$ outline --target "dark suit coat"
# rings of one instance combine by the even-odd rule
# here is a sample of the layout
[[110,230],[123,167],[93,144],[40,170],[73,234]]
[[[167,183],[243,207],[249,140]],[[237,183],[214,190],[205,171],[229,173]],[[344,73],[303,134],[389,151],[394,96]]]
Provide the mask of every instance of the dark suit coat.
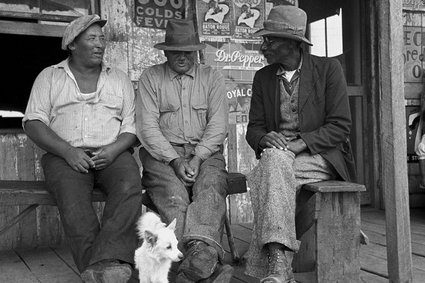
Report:
[[[336,59],[315,56],[304,53],[300,76],[298,106],[300,129],[300,135],[306,144],[311,154],[319,154],[333,165],[342,180],[355,181],[355,168],[349,138],[351,126],[351,118],[346,83],[341,65]],[[260,139],[267,133],[271,131],[279,132],[280,112],[280,96],[278,79],[276,75],[279,65],[275,64],[265,67],[256,72],[253,83],[251,104],[248,127],[246,138],[250,146],[255,150],[258,159],[262,150],[259,146]]]

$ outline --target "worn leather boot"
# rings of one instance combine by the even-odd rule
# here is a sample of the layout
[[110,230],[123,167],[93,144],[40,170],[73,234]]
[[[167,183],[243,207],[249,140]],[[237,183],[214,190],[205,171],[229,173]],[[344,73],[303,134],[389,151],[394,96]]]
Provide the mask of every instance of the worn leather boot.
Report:
[[[180,279],[188,279],[195,282],[210,277],[216,269],[218,262],[218,255],[216,250],[202,241],[197,240],[193,240],[188,243],[188,249],[184,259],[179,268],[178,272],[179,282],[188,282]],[[184,272],[184,276],[179,274]]]
[[286,252],[281,248],[270,248],[268,254],[268,269],[267,276],[260,281],[262,283],[295,283],[294,274],[293,274],[291,265],[292,263],[292,252]]

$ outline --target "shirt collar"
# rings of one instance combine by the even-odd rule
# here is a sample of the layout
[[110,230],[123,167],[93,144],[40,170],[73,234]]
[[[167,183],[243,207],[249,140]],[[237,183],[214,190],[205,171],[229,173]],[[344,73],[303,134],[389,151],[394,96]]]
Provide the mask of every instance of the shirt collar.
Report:
[[[63,69],[68,72],[69,70],[70,72],[69,63],[69,58],[70,60],[69,56],[68,58],[55,65],[53,65],[53,68]],[[111,69],[110,65],[102,61],[101,66],[102,66],[102,70],[100,71],[109,73]]]
[[[179,76],[181,76],[181,74],[178,73],[173,70],[169,67],[168,62],[165,62],[166,68],[166,69],[168,72],[171,81],[172,80],[176,79]],[[192,78],[196,77],[195,76],[195,68],[197,67],[195,63],[192,68],[187,72],[184,74],[183,75],[186,75]]]

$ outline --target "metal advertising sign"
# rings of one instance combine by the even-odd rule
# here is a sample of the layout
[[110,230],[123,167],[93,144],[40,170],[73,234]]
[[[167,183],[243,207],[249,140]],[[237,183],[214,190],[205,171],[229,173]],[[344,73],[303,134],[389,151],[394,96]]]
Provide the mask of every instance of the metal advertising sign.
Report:
[[167,23],[169,19],[185,19],[185,0],[135,0],[135,15],[134,20],[137,26],[151,28],[165,29]]

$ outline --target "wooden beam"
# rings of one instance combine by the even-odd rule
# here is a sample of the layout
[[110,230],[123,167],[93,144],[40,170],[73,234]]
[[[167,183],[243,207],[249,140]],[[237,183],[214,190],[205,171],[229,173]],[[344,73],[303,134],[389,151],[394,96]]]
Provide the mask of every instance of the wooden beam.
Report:
[[51,25],[34,23],[7,21],[0,20],[0,33],[12,34],[31,35],[39,36],[58,37],[62,37],[63,33],[65,29],[65,26],[57,25]]
[[0,17],[7,18],[17,18],[35,20],[49,21],[66,22],[70,22],[78,17],[77,15],[73,16],[60,15],[44,14],[36,13],[24,12],[4,11],[0,11]]
[[380,151],[380,167],[384,197],[386,219],[388,270],[390,282],[412,282],[412,266],[409,208],[406,151],[407,146],[406,137],[405,108],[403,73],[403,60],[401,55],[403,51],[403,32],[402,9],[402,0],[377,0],[376,4],[378,39],[378,84],[380,100]]

